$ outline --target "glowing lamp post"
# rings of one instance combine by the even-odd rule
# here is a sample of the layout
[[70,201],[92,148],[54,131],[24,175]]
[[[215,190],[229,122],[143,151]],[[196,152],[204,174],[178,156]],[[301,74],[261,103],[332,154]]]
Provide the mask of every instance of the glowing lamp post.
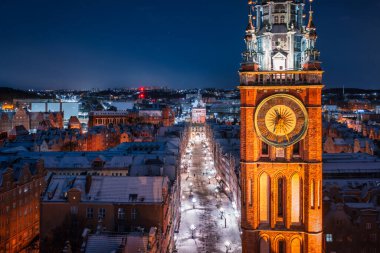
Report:
[[192,198],[193,208],[194,210],[195,208],[195,204],[197,200],[194,198]]
[[221,207],[219,210],[221,214],[221,219],[223,219],[224,209]]
[[231,250],[231,242],[227,241],[225,242],[226,252],[226,253],[230,252],[228,251]]
[[193,223],[190,227],[191,233],[192,235],[192,239],[194,239],[194,233],[196,229],[196,227]]

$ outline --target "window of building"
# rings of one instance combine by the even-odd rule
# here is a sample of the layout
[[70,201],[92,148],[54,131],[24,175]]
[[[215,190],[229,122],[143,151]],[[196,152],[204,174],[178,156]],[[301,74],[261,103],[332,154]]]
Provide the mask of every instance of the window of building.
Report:
[[293,146],[293,156],[300,156],[300,143],[298,142],[299,143],[295,143]]
[[125,219],[125,209],[123,208],[118,208],[118,219],[123,220]]
[[132,220],[136,220],[137,214],[137,210],[134,208],[132,208],[131,213],[131,218]]
[[137,199],[138,194],[129,194],[129,200],[132,201],[136,201]]
[[278,214],[277,215],[282,218],[284,214],[284,202],[283,204],[284,198],[284,178],[279,178],[278,181],[278,193],[277,210]]
[[274,23],[277,24],[279,23],[279,18],[280,17],[276,16],[274,18]]
[[370,235],[370,239],[373,243],[374,242],[377,240],[377,234],[375,233],[371,233]]
[[326,242],[333,242],[333,238],[332,234],[326,234]]
[[281,253],[285,253],[286,251],[285,245],[286,247],[285,242],[284,240],[280,240],[278,245],[279,249],[278,252]]
[[78,212],[78,207],[76,206],[71,206],[70,210],[71,214],[76,215]]
[[88,219],[92,219],[94,216],[93,217],[94,213],[93,208],[87,208],[86,211],[86,216]]
[[281,16],[280,21],[281,24],[285,23],[285,16]]
[[366,223],[366,229],[369,230],[372,228],[372,224],[370,223]]
[[269,147],[267,143],[263,142],[262,143],[262,156],[268,156],[269,154]]
[[103,208],[99,208],[98,213],[98,218],[103,218],[101,219],[105,218],[106,212],[107,211]]

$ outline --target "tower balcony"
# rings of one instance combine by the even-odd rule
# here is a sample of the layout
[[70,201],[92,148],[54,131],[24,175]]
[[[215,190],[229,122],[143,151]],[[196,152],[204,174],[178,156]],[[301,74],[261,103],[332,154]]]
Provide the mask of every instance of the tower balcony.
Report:
[[286,86],[309,85],[322,85],[322,79],[323,71],[317,70],[319,71],[249,71],[243,69],[239,71],[240,77],[240,82],[242,86]]

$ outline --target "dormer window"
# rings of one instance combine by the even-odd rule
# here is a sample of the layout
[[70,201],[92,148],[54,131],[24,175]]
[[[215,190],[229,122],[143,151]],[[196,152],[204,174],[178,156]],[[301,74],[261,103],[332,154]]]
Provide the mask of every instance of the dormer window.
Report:
[[129,194],[129,200],[132,201],[136,201],[137,199],[138,194]]

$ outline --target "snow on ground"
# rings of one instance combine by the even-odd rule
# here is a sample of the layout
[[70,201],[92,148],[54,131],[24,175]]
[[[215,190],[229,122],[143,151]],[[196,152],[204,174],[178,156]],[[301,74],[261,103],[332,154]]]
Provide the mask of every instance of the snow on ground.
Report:
[[[207,143],[203,142],[199,139],[191,139],[188,148],[189,150],[188,159],[183,159],[184,166],[187,171],[182,173],[181,178],[181,192],[182,196],[181,211],[181,223],[179,232],[175,239],[177,249],[179,253],[194,253],[198,252],[207,253],[217,253],[221,252],[236,253],[241,252],[241,244],[239,218],[229,199],[225,194],[217,192],[217,183],[214,177],[215,170],[211,162],[211,154]],[[191,230],[192,224],[194,231]]]

